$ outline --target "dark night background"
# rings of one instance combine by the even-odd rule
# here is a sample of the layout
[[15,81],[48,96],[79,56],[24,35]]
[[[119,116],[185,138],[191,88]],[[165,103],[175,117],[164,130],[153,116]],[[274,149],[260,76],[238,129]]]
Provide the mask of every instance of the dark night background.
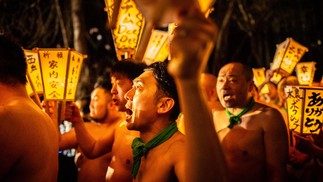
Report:
[[[308,48],[310,50],[302,57],[301,62],[313,61],[317,62],[316,67],[315,81],[320,81],[322,76],[323,56],[322,51],[322,16],[323,2],[318,0],[219,0],[214,5],[214,10],[210,16],[218,25],[221,32],[221,41],[217,42],[216,47],[211,57],[206,71],[216,74],[221,66],[227,62],[233,60],[243,62],[253,67],[265,67],[267,70],[272,60],[276,49],[276,45],[290,37]],[[89,55],[83,66],[85,67],[83,71],[87,76],[83,80],[81,89],[82,95],[89,94],[92,89],[95,79],[100,75],[117,60],[115,54],[111,33],[106,25],[107,19],[106,12],[104,11],[105,3],[103,0],[73,0],[69,1],[57,0],[0,0],[0,31],[11,34],[20,41],[24,48],[29,49],[36,47],[75,47],[75,41],[73,41],[73,34],[72,3],[76,3],[82,5],[78,14],[82,22],[82,26],[81,33],[83,40],[82,44],[84,48],[81,52]],[[65,26],[65,31],[61,28]],[[62,16],[58,15],[60,11]]]

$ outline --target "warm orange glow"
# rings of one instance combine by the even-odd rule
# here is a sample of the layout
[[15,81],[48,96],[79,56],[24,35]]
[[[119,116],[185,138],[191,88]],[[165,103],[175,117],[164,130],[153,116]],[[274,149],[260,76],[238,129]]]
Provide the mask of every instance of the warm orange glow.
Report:
[[[29,76],[32,83],[36,93],[38,94],[42,94],[43,92],[43,84],[42,80],[41,71],[38,54],[37,50],[25,50],[24,48],[24,53],[26,58],[27,66],[27,70],[28,78]],[[35,94],[33,91],[28,89],[28,86],[27,88],[28,94]],[[31,90],[31,86],[29,82],[28,84],[30,87]],[[28,93],[31,91],[33,92],[32,93]]]
[[301,62],[296,65],[296,72],[298,80],[300,84],[300,85],[304,85],[311,86],[314,78],[315,68],[315,66],[316,62]]
[[58,49],[52,48],[54,49],[39,49],[39,56],[41,64],[42,76],[44,87],[44,99],[49,100],[64,100],[65,92],[65,88],[67,75],[67,71],[69,54],[69,49]]
[[148,44],[147,49],[144,56],[143,61],[148,65],[154,62],[163,61],[167,58],[168,54],[169,40],[169,35],[167,31],[155,30],[153,30],[150,40]]
[[188,9],[193,7],[196,6],[195,3],[199,3],[198,4],[203,12],[207,13],[208,10],[215,1],[213,0],[197,0],[199,1],[191,0],[154,0],[155,1],[147,0],[135,0],[136,3],[147,21],[160,26],[167,26],[167,24],[174,23],[174,22],[180,11],[184,9]]
[[303,134],[318,134],[322,126],[323,116],[323,112],[321,111],[322,107],[323,99],[323,88],[316,87],[296,86],[285,86],[285,93],[287,97],[287,105],[289,125],[289,129],[298,133]]
[[261,68],[252,68],[254,76],[254,78],[253,79],[256,86],[257,87],[259,87],[265,80],[265,68],[263,67]]
[[114,41],[117,56],[119,60],[126,58],[133,58],[136,52],[140,40],[144,25],[144,20],[142,15],[137,8],[133,0],[120,0],[120,6],[119,10],[114,10],[114,4],[115,0],[106,0],[106,2],[108,17],[110,24],[112,21],[112,17],[113,11],[118,11],[118,19],[117,17],[116,27],[112,30],[112,34]]
[[[272,79],[273,82],[277,83],[281,80],[281,76],[287,76],[291,74],[293,72],[296,65],[300,60],[304,54],[304,53],[308,51],[308,49],[291,38],[287,38],[284,42],[281,43],[276,46],[276,50],[272,65],[271,66],[271,70],[277,70],[280,76],[277,76],[276,80]],[[280,78],[279,80],[277,79]]]
[[30,82],[32,82],[32,81],[28,79],[28,76],[27,79],[26,89],[29,96],[32,96],[34,94],[34,90],[32,88],[31,84],[34,84]]
[[66,94],[65,99],[68,100],[73,101],[75,98],[76,91],[78,83],[81,70],[83,61],[87,56],[79,53],[75,51],[71,51],[70,54],[68,70],[68,74],[66,86]]

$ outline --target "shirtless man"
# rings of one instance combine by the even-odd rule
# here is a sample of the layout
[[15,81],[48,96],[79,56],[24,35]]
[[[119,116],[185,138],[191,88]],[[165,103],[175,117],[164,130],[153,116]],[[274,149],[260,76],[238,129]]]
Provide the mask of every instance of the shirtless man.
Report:
[[27,66],[23,51],[20,46],[11,41],[3,35],[0,35],[0,131],[0,144],[2,148],[0,151],[0,181],[17,182],[23,181],[28,182],[42,181],[53,182],[57,182],[58,164],[58,133],[56,127],[49,116],[38,107],[31,99],[28,95],[25,87]]
[[[110,182],[121,182],[132,181],[131,171],[132,161],[131,141],[140,134],[135,131],[130,131],[126,128],[125,121],[123,120],[117,123],[114,130],[103,135],[98,139],[94,139],[85,128],[78,111],[78,109],[74,103],[71,103],[70,107],[67,107],[66,114],[66,118],[74,124],[79,144],[86,156],[93,158],[98,157],[106,153],[110,153],[113,156],[107,173],[106,180]],[[142,72],[145,65],[136,63],[130,60],[124,60],[116,63],[111,69],[110,75],[112,86],[111,92],[113,101],[118,111],[122,112],[126,110],[125,105],[126,101],[124,95],[132,86],[132,80]]]
[[[129,110],[127,112],[127,129],[140,131],[140,139],[136,138],[133,142],[134,163],[132,173],[135,181],[153,182],[178,181],[183,181],[187,182],[194,181],[224,181],[227,179],[226,172],[226,168],[222,151],[214,127],[211,114],[208,108],[207,103],[202,94],[199,83],[199,77],[210,54],[212,41],[216,34],[216,28],[213,23],[207,20],[199,10],[192,8],[192,9],[178,17],[178,26],[175,31],[171,46],[172,59],[168,65],[168,69],[176,81],[176,85],[166,70],[166,63],[159,62],[151,64],[145,72],[135,79],[133,88],[125,95],[128,101],[126,106]],[[185,136],[176,130],[176,125],[175,121],[179,113],[179,103],[176,88],[178,88],[180,101],[182,110],[185,117],[185,127],[187,132]]]
[[[116,129],[116,124],[123,120],[122,115],[117,111],[112,99],[112,96],[110,92],[111,88],[111,84],[109,79],[99,79],[97,83],[95,84],[94,89],[91,94],[90,111],[90,118],[96,122],[88,122],[84,123],[84,126],[95,139],[98,139]],[[91,181],[96,182],[104,182],[106,179],[106,173],[112,157],[112,153],[110,152],[103,155],[94,159],[89,159],[85,156],[79,147],[78,152],[75,159],[76,165],[78,168],[78,176],[77,178],[79,182],[87,182]],[[78,143],[74,129],[73,129],[61,135],[60,145],[60,149],[65,149],[76,148],[78,147]],[[110,137],[114,137],[111,134]]]
[[[217,90],[219,98],[222,104],[227,110],[215,112],[217,120],[215,121],[216,130],[219,136],[228,166],[229,176],[230,181],[286,181],[286,166],[288,158],[288,143],[287,132],[283,117],[278,110],[273,108],[253,101],[253,99],[250,93],[253,87],[253,74],[251,69],[241,63],[233,62],[227,64],[221,68],[218,75]],[[229,119],[230,114],[236,116]],[[232,121],[241,121],[236,124]]]
[[[112,150],[113,156],[111,163],[109,167],[110,173],[108,170],[108,180],[111,181],[123,182],[124,181],[132,181],[131,168],[133,163],[131,145],[134,138],[139,136],[139,132],[135,131],[128,130],[126,126],[126,120],[121,121],[116,128],[114,137],[114,141]],[[119,112],[125,112],[126,110],[125,103],[126,105],[125,93],[131,89],[133,85],[132,80],[141,74],[146,66],[145,64],[141,64],[135,63],[135,60],[127,59],[116,63],[111,69],[110,75],[113,88],[112,86],[111,92],[113,96],[113,100],[115,103]]]

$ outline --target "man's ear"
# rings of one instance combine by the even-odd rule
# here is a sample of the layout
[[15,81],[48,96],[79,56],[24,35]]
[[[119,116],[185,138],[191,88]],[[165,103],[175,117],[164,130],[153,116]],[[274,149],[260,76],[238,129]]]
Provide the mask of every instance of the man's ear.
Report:
[[157,106],[157,113],[159,114],[163,114],[169,112],[174,106],[175,102],[172,98],[168,97],[164,97],[160,99],[159,100]]

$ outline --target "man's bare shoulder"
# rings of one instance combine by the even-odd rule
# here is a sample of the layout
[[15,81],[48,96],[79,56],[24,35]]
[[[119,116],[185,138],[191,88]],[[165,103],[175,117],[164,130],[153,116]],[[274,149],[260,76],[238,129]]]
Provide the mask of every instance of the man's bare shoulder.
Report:
[[249,113],[251,116],[251,120],[256,121],[257,121],[258,125],[261,125],[264,130],[269,130],[284,131],[287,129],[286,128],[283,115],[282,114],[277,108],[269,106],[264,104],[258,103],[256,103],[251,113]]
[[162,149],[162,151],[169,154],[174,157],[173,154],[179,154],[183,152],[184,152],[185,148],[185,139],[186,141],[185,135],[178,131],[170,138],[162,144],[160,145],[160,149]]
[[269,105],[257,102],[256,103],[253,109],[254,110],[257,112],[257,111],[261,111],[261,113],[264,113],[259,116],[269,116],[270,118],[273,117],[282,117],[282,115],[280,111],[279,112],[279,107],[277,106]]

